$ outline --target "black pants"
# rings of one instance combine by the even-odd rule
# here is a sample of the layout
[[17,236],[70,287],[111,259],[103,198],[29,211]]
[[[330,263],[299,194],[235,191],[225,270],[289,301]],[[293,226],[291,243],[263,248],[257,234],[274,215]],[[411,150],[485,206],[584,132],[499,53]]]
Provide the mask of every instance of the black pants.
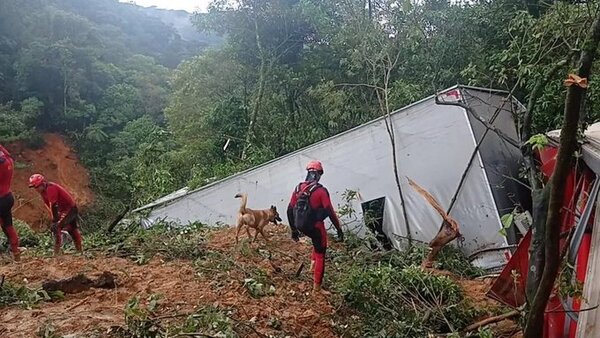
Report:
[[12,208],[14,205],[14,198],[12,193],[8,193],[7,195],[0,197],[0,220],[2,224],[2,229],[9,227],[13,225],[12,212]]
[[82,252],[82,240],[81,235],[78,229],[77,221],[78,215],[78,211],[76,207],[73,207],[59,222],[54,230],[55,240],[55,244],[54,251],[56,255],[60,251],[62,244],[62,230],[67,231],[73,240],[75,246],[78,251]]
[[77,229],[77,225],[78,211],[77,207],[72,207],[69,211],[65,216],[60,222],[60,227],[68,231],[73,229]]
[[316,253],[325,254],[327,247],[327,234],[323,222],[319,222],[307,229],[303,229],[301,232],[311,239],[313,247]]
[[14,198],[11,192],[7,195],[0,197],[0,221],[2,229],[8,240],[10,249],[14,256],[18,258],[19,252],[19,242],[18,235],[13,225],[12,212],[12,208],[14,204]]

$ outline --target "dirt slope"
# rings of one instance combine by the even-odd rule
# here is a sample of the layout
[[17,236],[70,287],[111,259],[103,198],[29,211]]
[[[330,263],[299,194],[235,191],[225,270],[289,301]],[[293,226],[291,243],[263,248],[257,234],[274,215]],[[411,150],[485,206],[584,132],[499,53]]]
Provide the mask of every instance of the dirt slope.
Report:
[[[118,288],[114,290],[91,289],[79,294],[67,295],[64,301],[52,303],[43,303],[36,308],[30,310],[14,307],[0,309],[0,337],[34,337],[44,323],[51,323],[62,334],[75,334],[79,337],[95,328],[109,329],[112,325],[124,325],[123,309],[129,299],[137,295],[144,299],[154,293],[162,295],[161,314],[188,313],[199,307],[209,305],[234,309],[234,318],[255,325],[257,330],[265,334],[278,332],[271,328],[268,321],[277,317],[282,323],[281,329],[294,337],[336,337],[329,319],[335,308],[324,298],[308,296],[312,286],[310,277],[306,271],[299,279],[294,276],[299,261],[308,260],[310,250],[308,245],[295,245],[290,250],[290,240],[285,229],[280,228],[270,231],[277,239],[277,245],[268,247],[255,244],[248,255],[234,245],[235,234],[233,229],[214,232],[206,247],[231,257],[234,265],[231,269],[208,269],[200,275],[188,260],[165,262],[156,257],[146,265],[139,266],[130,260],[115,257],[95,258],[67,255],[56,258],[37,258],[24,256],[19,263],[0,262],[0,275],[5,275],[8,282],[24,283],[30,287],[39,287],[45,280],[71,277],[81,272],[90,277],[96,277],[104,271],[110,271],[118,275]],[[247,271],[264,270],[277,289],[274,295],[254,299],[243,284]],[[272,251],[274,255],[273,261],[282,271],[277,273],[268,260],[257,253],[259,248]],[[248,332],[248,337],[257,337],[252,332]]]
[[[269,227],[268,232],[272,240],[268,245],[262,240],[251,245],[245,244],[235,245],[235,229],[225,229],[212,232],[205,243],[198,243],[208,252],[206,257],[196,262],[200,269],[191,262],[183,260],[165,262],[156,257],[147,264],[140,266],[127,259],[111,257],[84,258],[80,256],[66,255],[59,258],[37,258],[24,256],[19,263],[0,262],[0,275],[6,275],[7,281],[14,283],[24,283],[30,287],[39,287],[44,280],[72,277],[78,273],[84,273],[89,277],[96,277],[104,271],[111,271],[118,276],[118,288],[114,290],[91,289],[79,294],[67,295],[64,300],[52,303],[43,303],[34,309],[28,310],[13,306],[0,310],[0,337],[33,337],[45,323],[50,323],[61,334],[73,334],[77,337],[86,337],[85,333],[100,328],[105,332],[112,326],[124,324],[124,308],[130,298],[136,296],[145,299],[152,294],[162,295],[159,316],[178,314],[188,314],[208,305],[232,310],[231,317],[235,320],[254,327],[261,335],[248,329],[243,337],[263,337],[267,335],[297,337],[337,337],[335,327],[335,295],[313,297],[310,293],[311,279],[308,269],[310,244],[302,241],[298,244],[293,244],[285,227]],[[254,299],[244,285],[244,279],[260,270],[275,287],[275,294]],[[485,298],[484,293],[489,285],[489,281],[466,281],[456,278],[474,301],[494,305],[494,301]],[[501,332],[497,337],[512,337],[518,330],[513,322],[507,321],[498,325]],[[307,267],[299,277],[294,276],[300,262],[307,262]],[[273,319],[282,324],[277,330],[272,327]]]
[[89,175],[87,171],[79,162],[75,154],[63,137],[57,134],[46,134],[42,136],[46,144],[40,150],[33,150],[28,148],[22,143],[11,144],[7,146],[16,161],[13,183],[13,191],[16,201],[13,213],[15,217],[24,221],[37,229],[46,225],[44,220],[48,218],[47,211],[37,193],[28,187],[28,177],[34,173],[41,173],[49,179],[62,185],[70,191],[80,206],[86,206],[93,202],[94,197],[89,185]]
[[[196,292],[199,285],[193,281],[193,274],[187,265],[176,262],[164,265],[156,260],[145,266],[138,266],[124,259],[116,258],[94,259],[90,260],[80,257],[65,256],[61,258],[25,259],[22,263],[1,267],[2,274],[6,273],[8,280],[26,282],[31,286],[39,286],[44,280],[70,277],[80,272],[86,273],[89,277],[95,277],[103,271],[113,271],[119,278],[119,287],[114,290],[92,289],[82,293],[66,296],[66,300],[54,303],[46,303],[31,310],[12,308],[0,310],[0,336],[13,337],[35,337],[40,327],[45,323],[50,323],[64,333],[83,333],[98,328],[108,328],[113,325],[122,325],[124,321],[123,310],[128,299],[134,295],[155,292],[164,293],[171,303],[185,303],[187,294]],[[84,303],[75,307],[83,299]]]

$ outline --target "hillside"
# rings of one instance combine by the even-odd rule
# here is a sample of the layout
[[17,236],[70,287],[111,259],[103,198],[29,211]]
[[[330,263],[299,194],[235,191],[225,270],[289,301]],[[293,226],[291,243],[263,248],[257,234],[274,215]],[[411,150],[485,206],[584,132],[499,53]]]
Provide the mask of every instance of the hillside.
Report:
[[[117,337],[191,335],[282,337],[310,336],[305,327],[325,336],[405,336],[414,337],[463,335],[474,322],[503,313],[507,310],[484,301],[481,274],[460,253],[452,252],[436,267],[451,273],[420,269],[426,250],[419,246],[405,252],[375,252],[349,233],[343,245],[333,245],[327,253],[326,282],[332,298],[310,301],[305,298],[311,280],[306,271],[297,278],[292,271],[301,260],[308,260],[308,243],[294,244],[282,228],[273,230],[274,244],[244,242],[235,247],[228,229],[210,234],[204,225],[160,224],[152,229],[141,229],[142,223],[133,218],[130,227],[107,232],[107,226],[116,216],[188,186],[190,190],[261,164],[377,118],[389,116],[392,111],[457,84],[506,90],[529,108],[513,112],[519,135],[516,147],[524,154],[523,174],[505,179],[518,180],[533,191],[542,185],[531,154],[547,145],[546,132],[567,124],[574,130],[600,120],[596,72],[600,66],[596,47],[600,26],[600,2],[484,1],[406,1],[270,0],[212,0],[209,13],[188,13],[143,8],[110,0],[0,0],[0,143],[12,146],[18,159],[15,188],[20,199],[14,214],[36,227],[44,227],[44,211],[33,193],[22,185],[28,175],[38,170],[72,188],[82,205],[89,204],[82,218],[85,254],[52,257],[49,233],[35,234],[18,222],[24,250],[23,263],[15,263],[0,254],[0,274],[8,277],[0,285],[0,336],[53,337],[53,326],[61,333],[93,331],[88,337],[106,337],[109,330]],[[84,272],[94,277],[108,268],[117,276],[117,290],[89,290],[79,295],[48,293],[39,288],[44,279]],[[520,323],[542,317],[554,273],[547,273],[535,299],[537,312],[520,312]],[[381,144],[396,156],[406,140],[387,123]],[[538,271],[545,262],[558,272],[559,250],[540,250]],[[525,205],[502,209],[501,221],[508,223]],[[368,174],[379,180],[379,171],[400,172],[393,166],[383,164]],[[558,247],[559,235],[549,230],[547,247]],[[492,327],[469,332],[480,337],[493,337]],[[559,230],[559,217],[549,217],[548,229]],[[355,209],[342,206],[338,212],[359,216]],[[152,294],[166,293],[165,308]],[[271,259],[281,262],[280,272],[269,263]],[[553,201],[560,201],[558,189],[552,189]],[[579,287],[567,282],[569,291],[580,292]],[[335,143],[327,155],[336,160]],[[356,166],[366,157],[356,152]],[[461,165],[450,157],[446,166]],[[527,326],[539,330],[541,320]],[[515,327],[499,337],[514,335]],[[477,200],[467,206],[479,209]],[[49,147],[36,148],[45,140]]]
[[96,204],[98,219],[109,217],[133,199],[136,185],[128,175],[135,173],[136,163],[132,162],[141,144],[160,137],[165,125],[164,109],[171,91],[169,80],[175,67],[186,58],[201,53],[207,45],[202,42],[182,39],[172,24],[150,15],[143,8],[110,0],[89,1],[69,0],[29,0],[24,2],[0,1],[0,143],[9,144],[18,141],[28,144],[40,143],[41,134],[49,132],[66,136],[90,174],[95,192],[103,203],[101,208]]
[[133,52],[153,57],[164,65],[173,68],[186,58],[199,54],[205,48],[216,45],[218,41],[210,35],[198,33],[189,21],[190,15],[183,11],[173,11],[157,9],[150,9],[127,3],[121,3],[116,0],[99,0],[91,2],[76,0],[54,0],[54,5],[58,8],[86,19],[102,28],[103,32],[111,34],[111,39],[117,39]]
[[28,188],[28,178],[35,173],[42,173],[50,180],[61,184],[71,193],[80,207],[85,208],[90,206],[94,200],[94,195],[90,187],[90,179],[87,170],[80,164],[77,156],[66,142],[64,138],[56,134],[43,134],[44,145],[39,149],[33,150],[21,142],[7,145],[8,149],[16,161],[13,183],[12,187],[16,202],[13,211],[14,218],[25,222],[35,229],[45,229],[48,225],[48,212],[37,192],[32,189]]
[[172,26],[176,30],[183,40],[199,43],[201,46],[212,47],[219,47],[223,42],[223,38],[213,34],[198,31],[193,25],[191,20],[194,15],[183,10],[170,10],[153,7],[141,7],[140,10],[147,13],[150,16],[156,17],[168,25]]

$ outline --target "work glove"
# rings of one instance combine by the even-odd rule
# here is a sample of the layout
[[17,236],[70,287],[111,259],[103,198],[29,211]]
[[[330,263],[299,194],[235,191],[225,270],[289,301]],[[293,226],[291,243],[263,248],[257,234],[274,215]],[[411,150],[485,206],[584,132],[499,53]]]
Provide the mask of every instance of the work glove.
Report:
[[51,232],[55,235],[58,229],[58,223],[54,222],[53,222],[50,227]]
[[340,229],[338,229],[337,232],[338,240],[341,242],[345,241],[344,240],[344,234],[342,230]]
[[299,240],[299,232],[296,230],[292,232],[292,239],[296,242],[300,241]]

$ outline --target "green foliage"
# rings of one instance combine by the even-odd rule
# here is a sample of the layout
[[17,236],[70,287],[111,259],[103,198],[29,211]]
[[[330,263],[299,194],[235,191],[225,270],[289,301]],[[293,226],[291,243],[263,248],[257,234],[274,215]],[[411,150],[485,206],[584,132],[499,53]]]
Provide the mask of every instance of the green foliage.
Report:
[[[53,299],[48,293],[41,289],[31,289],[25,286],[18,286],[8,282],[4,281],[4,283],[0,289],[0,308],[8,306],[20,306],[27,309],[32,309],[34,306],[43,301],[49,301]],[[55,298],[60,298],[61,294],[54,294]]]
[[41,243],[40,234],[33,231],[29,225],[19,220],[13,220],[15,229],[19,236],[19,246],[28,248],[37,247]]
[[91,250],[101,250],[109,254],[123,257],[127,257],[135,261],[139,264],[145,264],[153,257],[159,253],[162,257],[169,260],[180,259],[186,259],[193,260],[204,257],[205,253],[202,244],[205,238],[206,228],[200,224],[194,224],[175,226],[171,224],[159,223],[148,229],[142,228],[135,224],[130,224],[127,229],[116,230],[113,234],[108,235],[104,233],[98,232],[92,233],[86,236],[86,246]]
[[228,312],[212,306],[207,306],[198,311],[194,314],[188,316],[185,322],[181,327],[173,329],[173,331],[178,331],[182,333],[195,332],[202,332],[207,335],[231,338],[235,338],[239,336],[234,327],[233,322],[230,318]]
[[55,328],[50,322],[46,322],[39,328],[38,333],[38,337],[43,338],[61,338],[62,336],[57,333]]
[[200,334],[210,336],[214,336],[235,338],[239,336],[235,330],[233,323],[228,312],[212,306],[207,306],[188,316],[183,323],[173,323],[171,324],[163,323],[161,317],[156,315],[160,309],[160,296],[152,294],[143,302],[137,296],[130,299],[124,309],[125,322],[125,326],[118,328],[111,333],[111,337],[128,338],[148,338],[169,337],[179,334],[192,333],[196,335]]
[[583,283],[575,278],[574,277],[575,267],[565,261],[559,275],[559,292],[562,297],[573,297],[571,298],[581,299],[583,292]]
[[474,266],[460,249],[452,245],[446,245],[440,252],[434,263],[434,266],[440,269],[446,270],[463,277],[472,278],[482,276],[485,274],[485,270]]
[[274,295],[276,290],[274,285],[267,285],[252,278],[246,278],[244,281],[244,285],[245,287],[253,298],[260,298],[264,296]]
[[[29,1],[21,6],[11,3],[3,3],[0,7],[0,119],[0,143],[25,140],[32,146],[40,146],[38,131],[58,131],[71,136],[82,160],[92,173],[93,189],[106,201],[114,201],[116,210],[139,194],[133,203],[144,203],[186,182],[175,168],[185,160],[180,158],[158,170],[148,169],[147,150],[141,146],[149,142],[141,138],[130,144],[126,152],[119,150],[121,132],[131,123],[129,130],[138,126],[132,121],[142,118],[152,121],[157,128],[164,130],[164,110],[169,92],[168,80],[173,67],[186,57],[199,52],[202,48],[197,42],[183,41],[174,28],[155,17],[160,10],[145,10],[139,7],[110,0],[102,0],[83,3],[77,0],[51,0],[42,2]],[[156,151],[170,152],[168,148],[157,146],[154,138],[151,142]],[[174,156],[167,154],[161,163],[172,161]],[[168,135],[157,136],[169,144]],[[120,163],[125,158],[135,158],[127,163]],[[174,20],[165,14],[164,20]]]
[[[414,265],[420,265],[424,260],[427,255],[429,248],[425,245],[419,244],[415,244],[411,247],[401,251],[393,250],[382,252],[371,252],[366,240],[355,236],[349,235],[345,242],[344,249],[337,250],[333,248],[329,249],[334,263],[343,266],[347,264],[367,265],[379,262],[384,262],[398,269],[402,269]],[[449,271],[458,276],[469,278],[479,277],[485,274],[485,270],[474,266],[460,249],[452,245],[447,245],[441,250],[433,264],[434,268],[442,270]],[[352,256],[351,262],[346,261]]]
[[423,336],[432,332],[441,333],[454,332],[463,328],[477,315],[464,303],[461,289],[449,277],[432,275],[415,266],[411,266],[401,269],[385,264],[380,264],[376,266],[354,267],[340,282],[338,287],[348,305],[352,308],[358,310],[364,317],[362,321],[362,335],[370,336],[374,335],[392,337]]
[[151,338],[164,336],[163,328],[155,321],[152,318],[159,306],[159,296],[152,294],[146,300],[146,304],[141,304],[139,297],[136,296],[129,300],[124,309],[125,323],[126,327],[120,330],[119,334],[124,337],[141,338]]
[[[449,277],[419,268],[428,253],[428,248],[424,245],[415,245],[403,251],[371,251],[365,240],[349,236],[343,249],[330,248],[329,252],[335,272],[325,276],[327,283],[343,296],[339,321],[336,326],[341,330],[354,336],[383,337],[418,337],[436,333],[458,333],[489,309],[481,309],[463,298],[462,289]],[[440,252],[435,263],[435,269],[450,271],[455,275],[470,278],[484,275],[483,269],[474,267],[459,249],[453,246],[446,246]],[[350,315],[358,315],[352,320],[345,320]]]
[[501,217],[502,227],[499,232],[504,236],[506,237],[507,235],[507,229],[508,229],[512,226],[514,218],[514,213],[512,212],[508,214],[506,214]]
[[9,102],[5,104],[0,104],[0,142],[5,143],[21,140],[32,140],[36,135],[35,121],[39,116],[43,107],[43,103],[35,98],[30,98],[20,102],[20,109],[17,110],[13,109],[13,103]]
[[[16,230],[19,236],[19,243],[20,247],[25,247],[28,251],[35,255],[43,255],[50,254],[53,247],[53,239],[50,232],[34,232],[29,225],[16,218],[13,222]],[[4,251],[8,250],[8,242],[5,236],[0,241],[0,250]]]
[[536,134],[538,135],[534,135],[525,143],[531,146],[534,150],[541,150],[548,145],[548,140],[546,136],[542,134]]
[[232,258],[224,254],[217,251],[208,251],[204,256],[194,261],[195,268],[198,272],[198,274],[210,276],[216,273],[228,272],[236,265]]

